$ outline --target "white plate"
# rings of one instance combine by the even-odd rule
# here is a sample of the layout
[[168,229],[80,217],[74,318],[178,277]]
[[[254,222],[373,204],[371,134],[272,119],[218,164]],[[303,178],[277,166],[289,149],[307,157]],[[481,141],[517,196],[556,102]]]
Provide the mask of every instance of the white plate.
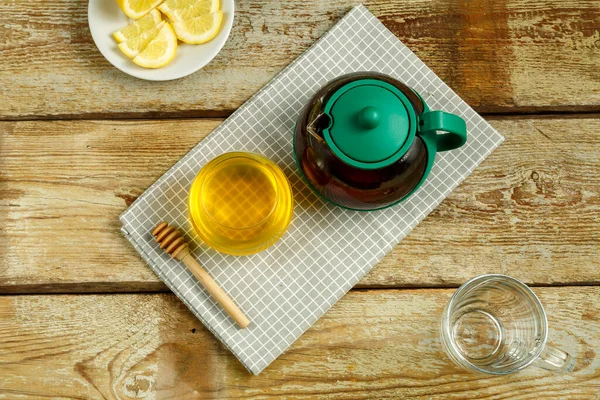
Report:
[[156,69],[147,69],[136,65],[120,51],[111,34],[132,22],[121,10],[115,0],[90,0],[88,6],[88,23],[94,42],[102,54],[113,66],[130,75],[142,79],[157,81],[177,79],[188,75],[200,69],[210,62],[218,53],[224,45],[230,33],[233,24],[234,10],[234,0],[221,0],[221,7],[224,15],[221,29],[215,38],[207,43],[198,45],[187,44],[180,42],[174,59],[164,67]]

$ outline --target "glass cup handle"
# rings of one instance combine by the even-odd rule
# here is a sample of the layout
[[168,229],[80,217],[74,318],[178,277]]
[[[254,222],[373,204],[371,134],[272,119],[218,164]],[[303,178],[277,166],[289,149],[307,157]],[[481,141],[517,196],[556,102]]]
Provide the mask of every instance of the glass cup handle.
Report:
[[546,346],[539,356],[534,362],[534,365],[543,369],[554,371],[571,372],[574,370],[575,362],[575,358],[566,352],[550,346]]

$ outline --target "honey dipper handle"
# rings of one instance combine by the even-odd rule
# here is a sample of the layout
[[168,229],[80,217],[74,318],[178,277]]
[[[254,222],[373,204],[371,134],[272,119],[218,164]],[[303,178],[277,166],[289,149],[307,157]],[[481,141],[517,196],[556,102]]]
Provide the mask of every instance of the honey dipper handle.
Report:
[[235,321],[241,328],[245,328],[249,325],[250,321],[235,304],[232,300],[217,284],[195,259],[190,254],[185,248],[185,253],[178,257],[196,277],[204,287],[211,295],[225,310]]

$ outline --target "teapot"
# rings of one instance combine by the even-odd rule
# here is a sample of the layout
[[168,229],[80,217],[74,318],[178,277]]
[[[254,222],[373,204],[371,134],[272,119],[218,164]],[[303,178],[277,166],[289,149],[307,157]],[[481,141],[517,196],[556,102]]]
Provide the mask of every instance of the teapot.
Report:
[[409,197],[424,183],[434,164],[436,153],[456,149],[465,144],[467,139],[466,123],[460,116],[442,111],[431,111],[421,96],[408,86],[389,76],[374,72],[359,72],[341,76],[329,82],[315,94],[301,112],[294,129],[293,146],[295,160],[304,179],[312,190],[327,201],[348,209],[363,211],[376,210],[392,206]]

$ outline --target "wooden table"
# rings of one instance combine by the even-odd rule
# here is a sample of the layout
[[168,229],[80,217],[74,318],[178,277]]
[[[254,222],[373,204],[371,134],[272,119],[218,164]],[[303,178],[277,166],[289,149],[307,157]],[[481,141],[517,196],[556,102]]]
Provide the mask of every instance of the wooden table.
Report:
[[[489,120],[506,138],[506,142],[323,318],[259,376],[251,376],[154,275],[119,232],[118,215],[176,161],[328,29],[356,3],[345,0],[238,1],[233,32],[223,51],[204,70],[174,82],[144,82],[113,69],[94,46],[87,25],[87,2],[80,0],[7,0],[0,3],[0,255],[0,398],[264,398],[268,397],[514,399],[600,399],[600,65],[600,1],[567,0],[371,1],[366,6],[462,97]],[[578,362],[572,375],[558,375],[534,368],[506,377],[479,376],[457,369],[441,351],[437,329],[441,310],[456,287],[469,278],[482,273],[507,273],[533,286],[549,313],[550,343],[573,352]]]

